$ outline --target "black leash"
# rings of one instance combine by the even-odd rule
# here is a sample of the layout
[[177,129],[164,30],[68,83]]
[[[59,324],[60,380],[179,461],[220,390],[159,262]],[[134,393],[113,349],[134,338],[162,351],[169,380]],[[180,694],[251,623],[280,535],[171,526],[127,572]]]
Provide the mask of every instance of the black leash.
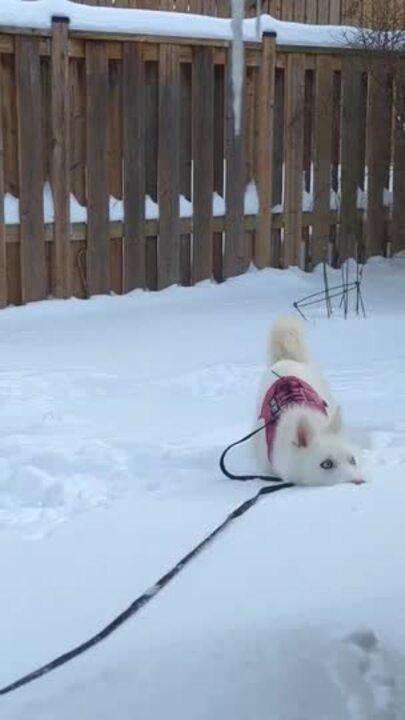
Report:
[[226,468],[225,459],[230,450],[237,446],[246,442],[259,433],[267,428],[274,420],[270,420],[258,428],[241,439],[228,446],[221,455],[219,464],[222,472],[225,476],[232,480],[240,481],[259,480],[278,483],[282,482],[282,480],[276,476],[264,475],[236,475],[232,473]]
[[43,666],[12,683],[0,689],[0,695],[5,695],[45,675],[72,660],[102,641],[114,632],[156,596],[174,577],[180,573],[191,560],[203,551],[205,547],[209,544],[232,522],[246,513],[250,508],[254,506],[261,497],[294,486],[290,483],[284,483],[278,485],[263,487],[251,498],[245,501],[227,516],[225,520],[192,550],[181,559],[176,565],[140,596],[125,610],[99,632],[91,638]]
[[273,476],[245,475],[238,476],[229,472],[225,465],[225,457],[232,448],[245,442],[266,428],[268,422],[240,440],[228,446],[221,456],[220,461],[220,469],[226,477],[233,480],[244,481],[257,479],[277,483],[277,485],[263,487],[252,497],[245,501],[226,517],[224,521],[218,526],[192,550],[181,559],[177,564],[141,595],[127,608],[100,631],[89,639],[46,664],[22,677],[16,681],[0,689],[0,695],[5,695],[43,676],[74,659],[99,643],[114,632],[140,610],[165,588],[167,584],[177,576],[193,558],[199,554],[232,522],[246,513],[249,509],[255,505],[262,496],[274,493],[294,486],[292,483],[283,483],[281,479]]

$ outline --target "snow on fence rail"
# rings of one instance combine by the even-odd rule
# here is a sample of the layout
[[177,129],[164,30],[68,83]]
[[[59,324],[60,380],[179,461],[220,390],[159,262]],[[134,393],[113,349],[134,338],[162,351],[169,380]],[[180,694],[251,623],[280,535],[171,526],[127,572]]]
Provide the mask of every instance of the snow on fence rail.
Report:
[[[363,12],[367,4],[367,0],[359,0],[355,2],[351,0],[261,0],[261,9],[263,13],[267,13],[276,18],[288,21],[329,24],[333,25],[342,24],[360,24]],[[79,3],[84,2],[90,5],[100,5],[118,7],[186,12],[221,17],[231,17],[231,0],[74,0]],[[256,0],[246,0],[246,15],[256,15]]]
[[189,284],[210,277],[220,280],[245,271],[251,261],[259,267],[301,264],[308,268],[324,257],[345,257],[360,248],[364,255],[405,249],[405,149],[399,133],[393,132],[392,86],[382,63],[377,76],[369,72],[358,53],[333,49],[277,46],[271,33],[259,44],[247,43],[242,135],[234,136],[229,43],[224,41],[126,36],[71,32],[67,22],[54,21],[51,32],[14,29],[0,33],[0,87],[2,107],[0,130],[0,197],[5,196],[5,217],[0,212],[0,304],[19,303],[43,298],[128,291],[138,287],[162,288],[172,283]]

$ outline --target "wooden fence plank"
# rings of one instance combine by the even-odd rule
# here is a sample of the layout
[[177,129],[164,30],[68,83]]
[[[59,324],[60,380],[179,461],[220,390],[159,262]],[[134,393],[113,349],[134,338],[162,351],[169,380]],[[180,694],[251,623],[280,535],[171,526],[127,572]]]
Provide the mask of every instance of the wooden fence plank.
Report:
[[339,25],[341,18],[341,0],[329,0],[330,4],[329,20],[330,24],[335,25]]
[[[16,94],[15,69],[15,60],[13,54],[1,54],[0,56],[1,70],[2,98],[2,117],[3,131],[4,153],[4,172],[5,192],[9,192],[18,197],[19,193],[18,152],[17,127]],[[13,53],[14,53],[14,39],[13,41]]]
[[[0,308],[7,306],[7,268],[6,245],[5,227],[4,222],[4,190],[5,186],[4,181],[4,146],[3,129],[2,112],[0,112]],[[0,72],[0,107],[1,109],[4,101],[2,90],[2,83],[3,77]]]
[[157,236],[151,236],[146,238],[146,278],[147,288],[150,290],[158,290],[158,271],[157,242]]
[[293,265],[302,265],[302,208],[303,186],[303,148],[304,136],[303,127],[305,74],[304,69],[304,56],[298,54],[288,55],[286,71],[285,102],[285,174],[284,217],[285,226],[284,241],[284,266]]
[[231,0],[220,0],[220,1],[217,5],[217,15],[220,17],[225,17],[229,18],[231,15]]
[[296,22],[300,22],[304,23],[306,20],[306,0],[295,0],[294,9],[294,21]]
[[318,18],[317,22],[320,24],[329,24],[330,20],[330,4],[331,0],[318,0]]
[[[225,145],[225,69],[223,65],[216,65],[214,69],[214,144],[214,190],[220,197],[224,198],[224,167]],[[222,281],[223,277],[223,232],[213,234],[213,277],[218,282]]]
[[256,4],[256,0],[245,0],[245,17],[252,17],[256,16],[257,10]]
[[[259,95],[258,91],[259,73],[259,66],[246,66],[245,81],[246,85],[245,89],[244,130],[245,179],[246,188],[250,183],[253,190],[253,182],[257,192],[258,146],[258,131],[260,124],[258,116],[259,106]],[[245,261],[247,266],[254,262],[255,242],[256,231],[245,232]]]
[[180,147],[180,193],[189,200],[191,200],[192,176],[192,79],[193,67],[192,63],[180,63],[180,136],[181,140]]
[[333,81],[333,103],[332,142],[332,166],[331,170],[332,180],[332,188],[337,193],[340,189],[339,183],[340,181],[340,163],[341,159],[340,152],[342,115],[341,108],[342,82],[341,72],[336,72],[335,70]]
[[333,91],[334,87],[333,60],[329,58],[318,58],[316,63],[315,94],[314,159],[314,222],[312,238],[312,249],[311,258],[313,266],[324,260],[328,260],[328,252],[330,228],[330,208],[332,145],[333,106]]
[[276,69],[275,80],[275,96],[273,142],[273,196],[272,203],[273,207],[281,205],[283,200],[283,173],[284,151],[284,117],[285,105],[284,88],[285,72],[281,69]]
[[381,63],[376,63],[369,74],[369,101],[368,112],[366,161],[368,169],[368,202],[366,232],[366,252],[368,256],[377,255],[385,250],[386,240],[384,213],[384,189],[387,183],[387,161],[389,157],[389,147],[391,112],[392,107],[388,90],[388,82],[387,71]]
[[280,20],[283,16],[282,9],[282,0],[269,0],[269,14],[274,17]]
[[142,56],[142,49],[140,44],[131,42],[124,43],[123,52],[123,133],[124,177],[124,265],[123,288],[125,292],[138,288],[146,288],[146,239],[144,235],[145,203],[145,68]]
[[204,0],[189,0],[189,12],[193,14],[206,14],[204,11]]
[[85,60],[74,58],[70,60],[69,74],[70,88],[70,136],[69,140],[70,154],[70,183],[71,191],[79,202],[84,206],[86,201],[85,180],[86,156],[86,91]]
[[[226,208],[225,241],[223,269],[225,278],[241,274],[245,269],[246,256],[245,247],[244,214],[245,174],[244,159],[244,130],[242,126],[239,136],[235,131],[233,103],[232,66],[231,52],[228,50],[228,61],[226,69]],[[242,113],[242,124],[243,126],[244,107]],[[245,87],[243,82],[243,95]]]
[[275,93],[276,33],[264,33],[262,47],[262,60],[259,73],[259,83],[258,87],[259,103],[258,113],[259,121],[257,168],[257,186],[259,198],[259,212],[255,243],[254,260],[256,267],[263,268],[274,263],[271,240],[272,208],[273,187],[272,189],[273,171],[272,161],[273,155],[274,103]]
[[373,0],[360,0],[360,12],[361,20],[363,27],[369,27],[373,14]]
[[216,16],[217,14],[217,7],[218,5],[217,0],[202,0],[202,2],[204,10],[204,14],[211,16]]
[[395,127],[394,144],[394,167],[393,190],[393,210],[392,223],[391,246],[391,255],[405,249],[405,133],[403,128],[400,123],[396,123]]
[[[192,63],[180,63],[180,173],[179,178],[181,195],[191,202],[192,196],[191,188],[192,180],[191,176],[192,170]],[[185,234],[180,236],[180,283],[184,286],[189,286],[191,283],[191,234]]]
[[178,47],[171,45],[161,44],[159,50],[159,137],[158,170],[159,226],[158,271],[158,287],[163,288],[179,282],[180,277],[179,228],[179,101],[180,97],[179,86],[179,64]]
[[246,98],[245,107],[245,180],[247,185],[255,176],[257,148],[256,139],[256,121],[257,107],[259,103],[259,95],[257,91],[257,67],[246,67],[246,91],[245,96]]
[[7,303],[13,305],[20,305],[22,301],[21,282],[20,243],[7,243],[6,248],[7,281]]
[[51,57],[40,57],[41,85],[42,92],[41,95],[41,109],[42,107],[41,123],[43,138],[43,174],[44,182],[51,182],[53,149],[52,142],[53,139],[52,132],[52,66],[51,68],[52,61]]
[[184,13],[188,11],[188,0],[176,0],[176,8],[175,8],[177,12],[180,12]]
[[[108,173],[109,195],[118,199],[123,199],[123,175],[124,171],[123,162],[123,71],[124,60],[109,59],[109,99],[108,122]],[[120,295],[123,291],[124,280],[123,273],[123,261],[124,239],[120,238],[110,238],[110,287],[112,292]],[[122,42],[122,56],[124,51]]]
[[395,147],[394,151],[395,155],[394,176],[394,191],[392,215],[391,254],[392,255],[405,249],[405,135],[402,128],[397,128],[395,134]]
[[[113,60],[109,62],[109,100],[108,123],[108,155],[109,177],[109,194],[118,199],[123,198],[123,133],[122,110],[122,72],[124,61],[119,61]],[[123,55],[124,51],[125,43],[123,43]]]
[[341,160],[341,201],[339,249],[339,259],[342,263],[351,255],[355,254],[355,249],[359,246],[361,235],[358,219],[357,205],[358,182],[360,171],[361,100],[362,96],[362,69],[359,63],[352,58],[346,57],[343,62],[342,73],[342,97]]
[[108,177],[108,67],[107,48],[105,42],[89,41],[86,44],[86,73],[87,105],[86,109],[87,129],[87,199],[88,221],[87,248],[87,282],[89,295],[108,293],[110,289],[109,209]]
[[158,62],[145,62],[146,102],[145,116],[146,138],[146,193],[155,201],[157,201],[157,178],[158,156],[158,108],[159,104],[158,89],[159,85],[158,76]]
[[304,109],[304,116],[303,120],[304,128],[303,168],[304,176],[304,184],[305,190],[309,193],[311,190],[312,168],[313,144],[314,106],[315,83],[314,70],[305,70]]
[[214,189],[223,197],[224,183],[225,127],[225,77],[224,66],[215,66],[214,70],[215,76],[214,103]]
[[69,149],[68,145],[69,135],[69,90],[68,31],[68,20],[64,18],[54,18],[52,25],[52,51],[51,60],[52,80],[51,84],[52,92],[52,167],[51,171],[54,208],[54,232],[53,271],[51,277],[51,283],[52,293],[57,297],[65,298],[69,296],[71,291],[71,284],[68,272],[70,265],[70,216]]
[[[146,85],[145,90],[146,97],[145,118],[145,134],[146,146],[145,150],[146,162],[145,172],[146,174],[146,194],[151,197],[154,202],[157,202],[158,196],[158,182],[157,178],[158,170],[158,137],[159,95],[158,88],[159,84],[158,73],[158,62],[154,61],[149,61],[145,63],[145,81]],[[157,290],[157,237],[146,237],[146,280],[147,288],[151,290]]]
[[20,36],[16,40],[17,117],[18,121],[20,203],[20,251],[22,298],[22,303],[43,299],[46,295],[45,250],[43,212],[43,150],[41,116],[41,85],[39,41],[36,37]]
[[213,54],[211,48],[197,47],[194,49],[193,66],[193,80],[192,84],[193,94],[193,165],[194,171],[193,194],[193,281],[197,282],[211,277],[213,256],[212,241],[212,202],[214,183],[214,167],[213,163],[214,149],[214,77]]
[[110,290],[116,294],[121,294],[123,291],[123,238],[119,237],[120,238],[110,238]]
[[[367,134],[368,112],[368,78],[367,73],[363,72],[362,74],[361,93],[361,102],[360,125],[359,130],[360,134],[359,145],[359,167],[358,184],[361,189],[365,191],[366,169],[366,146]],[[387,186],[388,184],[389,164],[389,160],[387,157]]]
[[292,21],[294,20],[294,0],[283,0],[282,5],[282,16],[281,16],[283,20]]
[[317,23],[317,12],[318,0],[306,0],[306,13],[305,22],[313,24]]
[[341,23],[347,25],[359,25],[361,21],[362,15],[362,7],[363,3],[359,0],[355,1],[351,0],[341,0]]

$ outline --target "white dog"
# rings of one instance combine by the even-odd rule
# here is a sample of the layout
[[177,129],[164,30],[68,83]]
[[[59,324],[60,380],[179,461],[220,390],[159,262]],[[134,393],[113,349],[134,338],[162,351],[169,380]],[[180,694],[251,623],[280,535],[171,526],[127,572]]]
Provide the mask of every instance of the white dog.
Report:
[[266,429],[257,435],[256,445],[259,462],[264,471],[273,473],[285,481],[303,485],[330,485],[338,483],[362,484],[363,480],[360,467],[360,453],[343,436],[341,412],[320,372],[310,358],[305,339],[303,323],[295,317],[279,318],[272,328],[269,351],[269,368],[261,388],[258,417],[260,426],[266,423]]

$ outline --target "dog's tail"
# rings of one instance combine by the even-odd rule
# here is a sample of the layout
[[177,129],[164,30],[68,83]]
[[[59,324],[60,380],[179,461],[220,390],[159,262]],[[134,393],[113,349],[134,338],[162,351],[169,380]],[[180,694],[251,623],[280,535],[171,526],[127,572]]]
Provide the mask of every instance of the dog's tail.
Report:
[[269,349],[269,358],[272,365],[279,361],[287,359],[305,363],[309,361],[309,353],[305,337],[304,323],[299,319],[292,316],[278,318],[273,325],[270,336]]

